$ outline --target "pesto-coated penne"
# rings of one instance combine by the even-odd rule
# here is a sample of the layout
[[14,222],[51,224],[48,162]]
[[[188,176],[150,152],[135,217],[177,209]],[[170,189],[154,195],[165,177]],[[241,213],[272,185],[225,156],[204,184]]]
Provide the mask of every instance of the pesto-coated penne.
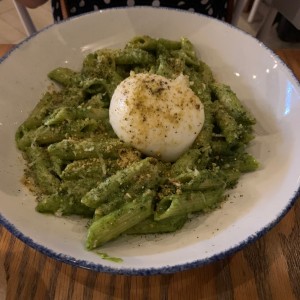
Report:
[[184,37],[182,37],[180,43],[181,41],[181,48],[182,52],[186,53],[188,56],[194,60],[196,60],[198,61],[194,47],[190,40]]
[[193,170],[197,164],[198,161],[201,157],[202,153],[200,149],[190,149],[181,156],[176,162],[172,164],[170,171],[170,175],[169,176],[173,178],[177,176],[185,173],[189,170]]
[[82,178],[75,180],[62,180],[60,185],[59,192],[61,192],[64,194],[72,195],[77,198],[80,202],[82,200],[81,199],[88,191],[97,186],[97,185],[102,180],[96,177],[95,177],[93,178]]
[[212,139],[214,126],[215,126],[213,123],[213,119],[211,113],[206,111],[204,124],[202,129],[200,133],[198,135],[193,143],[192,148],[205,148],[210,147]]
[[116,238],[130,228],[134,226],[142,221],[146,219],[153,214],[153,201],[155,194],[155,192],[149,190],[137,198],[133,201],[125,204],[120,208],[105,216],[94,221],[91,225],[88,230],[86,242],[86,248],[90,250],[95,248],[111,240]]
[[47,152],[42,148],[36,146],[32,146],[27,148],[25,154],[28,161],[30,165],[30,176],[32,176],[36,185],[41,192],[45,194],[49,194],[54,193],[59,190],[60,181],[52,172],[52,166]]
[[148,36],[137,36],[132,39],[126,44],[125,48],[139,48],[148,51],[153,51],[157,49],[157,47],[158,41],[155,39]]
[[214,82],[210,86],[215,96],[219,101],[225,108],[230,115],[234,118],[242,123],[254,125],[252,124],[255,124],[255,120],[251,114],[247,111],[239,100],[235,93],[232,91],[230,87],[224,84]]
[[[88,193],[82,198],[82,202],[89,206],[94,207],[96,206],[95,202],[98,201],[97,209],[96,207],[95,212],[95,217],[103,216],[109,213],[118,208],[124,204],[133,201],[137,197],[142,194],[145,190],[152,189],[156,190],[157,187],[161,182],[160,165],[155,166],[144,170],[144,174],[139,169],[136,173],[134,178],[128,173],[128,179],[132,179],[125,184],[120,186],[115,186],[115,189],[113,190],[111,185],[104,187],[100,183],[96,188],[92,190]],[[119,173],[114,175],[109,178],[117,180]],[[94,196],[93,203],[91,203],[91,199],[85,199],[90,196]],[[99,199],[100,194],[102,199]],[[101,185],[102,191],[100,188]]]
[[49,213],[65,215],[70,215],[74,214],[77,215],[90,216],[90,217],[94,214],[94,210],[88,207],[81,203],[81,199],[88,191],[96,186],[99,181],[99,178],[83,178],[85,179],[71,180],[63,180],[58,190],[54,193],[50,195],[41,198],[37,205],[37,211],[44,213]]
[[240,171],[242,173],[252,172],[258,169],[259,165],[256,159],[251,155],[245,152],[241,152],[243,153],[238,153],[234,155],[224,158],[223,162],[222,163],[223,167],[225,165],[227,168],[236,169]]
[[192,171],[186,172],[172,179],[173,183],[175,184],[179,184],[181,190],[184,191],[204,191],[209,189],[213,190],[221,188],[225,188],[225,182],[220,178],[219,173],[212,170],[206,170],[206,169],[198,171],[196,168],[194,171]]
[[74,120],[81,119],[87,119],[85,118],[93,119],[101,121],[102,120],[107,120],[108,122],[108,109],[104,108],[100,108],[84,107],[81,106],[77,107],[67,107],[63,106],[54,110],[52,114],[48,116],[46,120],[45,118],[44,124],[48,126],[53,125],[55,125],[63,123],[67,121],[70,122]]
[[23,149],[29,146],[33,143],[35,143],[41,146],[50,144],[57,143],[69,137],[80,138],[89,136],[96,131],[100,132],[104,132],[104,126],[99,122],[95,120],[86,118],[82,120],[76,120],[71,123],[65,123],[60,126],[47,126],[43,125],[34,130],[29,131],[24,133],[22,137],[17,142],[20,149]]
[[233,188],[237,183],[241,175],[241,173],[238,169],[232,168],[224,168],[220,170],[218,174],[219,174],[220,178],[221,179],[225,182],[226,186],[226,188]]
[[83,61],[83,64],[81,72],[83,78],[99,78],[108,79],[115,70],[116,68],[115,60],[116,50],[113,50],[103,49],[94,52],[87,55]]
[[115,173],[111,171],[111,169],[115,170],[118,166],[116,160],[105,160],[101,157],[98,158],[94,158],[78,160],[72,162],[67,165],[61,174],[61,178],[65,180],[77,180],[81,178],[95,178],[102,179]]
[[54,194],[42,197],[42,199],[37,203],[36,210],[41,213],[48,213],[55,214],[59,216],[64,215],[78,215],[86,217],[93,217],[94,210],[82,204],[79,199],[71,195],[65,195],[58,193]]
[[107,97],[108,102],[111,98],[115,89],[122,79],[113,81],[112,79],[93,78],[91,79],[87,79],[81,82],[81,86],[84,93],[90,96],[101,94],[103,98]]
[[215,112],[216,118],[216,123],[219,127],[225,139],[228,144],[232,144],[237,143],[240,137],[243,130],[243,125],[236,122],[236,121],[231,115],[227,113],[227,111],[220,106],[217,107]]
[[182,45],[181,42],[182,41],[175,41],[162,38],[158,38],[160,39],[157,39],[158,48],[161,47],[162,47],[168,50],[175,50],[180,49]]
[[76,160],[101,157],[106,158],[119,158],[119,151],[131,147],[116,138],[108,138],[104,136],[95,138],[79,139],[65,139],[58,143],[51,144],[47,149],[50,155],[56,156],[64,160]]
[[45,117],[48,115],[49,111],[61,103],[63,100],[59,93],[55,93],[51,94],[52,93],[47,92],[38,103],[25,121],[18,129],[16,139],[17,137],[17,140],[21,138],[26,130],[30,130],[38,127],[43,124],[42,123]]
[[46,117],[48,117],[49,113],[61,105],[71,106],[74,105],[76,106],[83,102],[83,97],[82,92],[76,88],[72,88],[67,91],[55,92],[51,93],[47,92],[42,98],[41,100],[35,107],[28,117],[24,122],[18,129],[16,135],[16,141],[20,140],[26,132],[37,128],[42,125]]
[[216,207],[221,200],[221,198],[224,192],[224,189],[220,188],[219,189],[211,190],[204,192],[197,191],[195,192],[184,192],[180,194],[176,194],[164,197],[160,201],[157,205],[156,210],[154,214],[154,220],[159,221],[168,218],[180,215],[185,215],[190,213],[199,212],[206,212]]
[[153,55],[146,51],[142,49],[136,48],[132,48],[134,49],[125,49],[123,50],[118,52],[115,58],[116,64],[123,65],[141,65],[154,64],[155,62],[155,58]]
[[167,78],[174,78],[178,76],[183,72],[184,68],[184,60],[182,59],[174,58],[170,57],[169,58],[167,54],[160,54],[157,60],[158,62],[158,66],[155,72],[157,74],[163,76]]
[[76,72],[68,68],[64,67],[59,67],[55,69],[48,73],[48,77],[52,80],[62,85],[62,86],[66,86],[70,85],[79,81],[79,74]]
[[139,223],[125,232],[127,234],[154,234],[167,233],[174,232],[182,228],[188,218],[187,215],[182,214],[184,215],[180,215],[164,219],[159,221],[155,221],[153,217],[153,216]]
[[117,198],[122,199],[125,194],[129,195],[129,197],[134,198],[135,196],[133,192],[131,194],[128,190],[131,186],[135,186],[132,191],[135,189],[141,191],[146,188],[154,186],[159,183],[160,177],[160,167],[159,163],[156,159],[152,158],[147,158],[132,164],[128,167],[124,169],[119,171],[99,184],[97,187],[91,190],[83,197],[81,201],[86,205],[93,208],[97,208],[100,204],[108,202],[113,198]]

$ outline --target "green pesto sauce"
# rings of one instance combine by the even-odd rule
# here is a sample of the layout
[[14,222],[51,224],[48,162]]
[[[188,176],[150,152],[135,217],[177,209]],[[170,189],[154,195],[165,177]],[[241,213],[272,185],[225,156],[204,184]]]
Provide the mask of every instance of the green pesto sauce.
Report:
[[103,259],[117,263],[122,263],[123,261],[123,259],[121,258],[116,257],[112,257],[105,253],[100,252],[96,252],[97,254],[98,255]]

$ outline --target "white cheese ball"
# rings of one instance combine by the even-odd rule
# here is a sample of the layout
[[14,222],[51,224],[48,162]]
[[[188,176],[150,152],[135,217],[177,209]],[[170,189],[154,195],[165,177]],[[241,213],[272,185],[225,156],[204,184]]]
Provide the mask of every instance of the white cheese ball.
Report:
[[144,73],[139,74],[132,74],[118,85],[112,97],[109,110],[109,116],[110,122],[115,132],[119,138],[125,142],[130,144],[143,153],[149,156],[157,157],[164,161],[173,162],[190,147],[201,130],[204,122],[204,109],[203,104],[190,88],[187,76],[181,75],[175,79],[171,80],[159,75]]

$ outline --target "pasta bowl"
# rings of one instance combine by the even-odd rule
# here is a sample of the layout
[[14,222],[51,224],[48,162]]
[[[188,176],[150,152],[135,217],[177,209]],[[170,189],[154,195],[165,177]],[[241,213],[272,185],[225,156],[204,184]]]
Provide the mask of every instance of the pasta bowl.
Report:
[[[244,247],[265,233],[281,219],[293,204],[299,194],[300,137],[297,131],[300,102],[300,86],[292,73],[276,55],[255,39],[241,31],[225,23],[197,14],[175,10],[139,7],[98,11],[51,26],[19,44],[0,61],[0,176],[0,191],[1,223],[17,237],[32,247],[51,257],[73,265],[97,271],[121,274],[144,275],[175,272],[202,265],[225,257]],[[137,35],[148,35],[153,37],[177,40],[186,36],[195,46],[198,56],[210,66],[216,79],[231,86],[245,106],[256,118],[255,132],[256,136],[248,149],[261,163],[259,170],[243,176],[236,188],[230,190],[227,200],[217,209],[212,212],[198,216],[176,233],[145,236],[125,236],[101,246],[100,253],[85,250],[86,220],[75,217],[63,217],[41,214],[35,211],[36,198],[22,183],[24,162],[15,144],[15,133],[18,127],[22,123],[50,85],[47,73],[58,66],[79,69],[85,56],[100,48],[122,48],[128,40]],[[110,260],[104,258],[119,258]]]

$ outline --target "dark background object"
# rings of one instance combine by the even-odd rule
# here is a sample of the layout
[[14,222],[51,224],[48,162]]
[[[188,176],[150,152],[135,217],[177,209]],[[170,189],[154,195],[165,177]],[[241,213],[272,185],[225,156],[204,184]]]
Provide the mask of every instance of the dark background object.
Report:
[[279,15],[278,19],[277,32],[278,36],[282,41],[295,43],[300,42],[300,31],[283,16],[281,15]]

